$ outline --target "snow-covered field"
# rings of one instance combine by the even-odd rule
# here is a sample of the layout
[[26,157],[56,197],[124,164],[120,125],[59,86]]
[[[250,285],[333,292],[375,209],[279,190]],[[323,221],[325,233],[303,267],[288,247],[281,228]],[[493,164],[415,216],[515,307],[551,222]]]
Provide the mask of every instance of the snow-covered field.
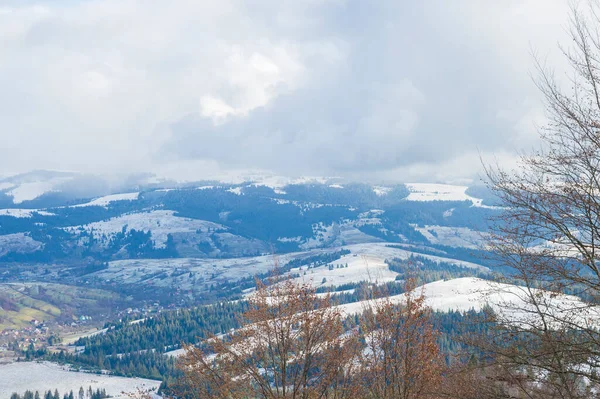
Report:
[[468,228],[462,227],[430,226],[420,227],[415,225],[414,228],[426,237],[431,244],[439,244],[453,247],[478,248],[483,244],[486,234],[481,232],[472,230]]
[[[337,246],[348,245],[364,243],[378,242],[382,240],[366,234],[362,232],[351,222],[346,223],[335,223],[328,225],[321,223],[313,225],[313,237],[309,238],[303,243],[299,245],[300,249],[307,250],[328,246]],[[365,224],[361,218],[357,225]],[[293,239],[293,237],[288,237],[288,239]]]
[[140,192],[133,192],[135,193],[130,193],[116,194],[105,196],[95,199],[87,203],[71,206],[75,207],[101,206],[104,207],[108,205],[112,202],[119,201],[129,201],[138,200]]
[[470,196],[466,194],[467,186],[461,186],[441,184],[417,183],[406,183],[406,186],[410,192],[409,196],[406,199],[410,201],[471,201],[476,206],[482,206],[482,200]]
[[[450,311],[467,311],[472,309],[479,310],[483,309],[487,301],[492,302],[493,299],[500,299],[491,295],[492,289],[498,287],[497,283],[493,283],[479,278],[458,278],[445,281],[442,280],[430,283],[417,288],[415,292],[420,293],[422,289],[426,299],[426,305],[430,307],[434,310],[443,312]],[[341,305],[339,307],[345,314],[354,314],[362,312],[370,303],[368,300],[359,302]],[[389,300],[394,303],[402,303],[405,299],[405,294],[389,297]]]
[[133,393],[139,388],[144,390],[151,389],[156,390],[160,385],[160,381],[135,378],[127,378],[70,371],[67,368],[54,363],[46,362],[39,363],[33,362],[18,362],[0,366],[0,398],[9,398],[12,393],[16,392],[21,394],[28,390],[37,391],[58,390],[61,396],[71,390],[76,394],[81,386],[86,391],[90,385],[93,390],[100,389],[105,389],[108,394],[115,398],[127,398],[123,393]]
[[[267,272],[273,268],[275,260],[273,256],[266,256],[228,259],[194,258],[162,259],[146,259],[114,261],[109,263],[109,268],[93,275],[106,280],[114,280],[126,284],[135,284],[143,282],[143,284],[167,287],[176,287],[182,289],[200,289],[214,282],[235,281],[258,274]],[[284,264],[292,258],[288,255],[282,255],[279,259],[280,263]],[[189,273],[193,273],[191,279]]]
[[414,255],[422,257],[435,262],[443,262],[466,268],[470,268],[482,270],[489,270],[485,267],[474,263],[448,258],[441,256],[428,255],[412,252],[406,249],[401,249],[389,246],[391,243],[369,243],[363,244],[350,245],[345,248],[349,249],[354,254],[372,256],[384,259],[391,259],[396,258],[403,259],[407,259]]
[[315,286],[339,286],[345,284],[363,281],[369,281],[376,284],[381,284],[395,280],[397,273],[389,270],[388,266],[381,257],[370,255],[362,255],[350,254],[342,257],[338,260],[332,262],[333,267],[330,271],[329,265],[325,265],[309,269],[305,266],[291,270],[291,273],[297,273],[301,275],[295,281],[309,283]]
[[223,231],[228,229],[224,226],[211,222],[181,217],[175,216],[174,211],[166,210],[157,210],[153,211],[127,214],[104,221],[97,222],[81,226],[66,227],[66,230],[74,234],[81,230],[93,232],[95,238],[101,241],[107,237],[121,232],[124,226],[129,230],[133,229],[146,232],[151,231],[153,239],[157,248],[164,247],[168,234],[181,233],[193,233],[200,231],[205,233],[218,230]]
[[[419,294],[422,289],[426,299],[425,304],[434,310],[443,312],[454,311],[482,310],[486,305],[492,308],[502,322],[512,324],[516,323],[525,326],[539,323],[540,318],[529,298],[532,295],[536,296],[541,312],[545,313],[552,324],[552,319],[563,320],[570,320],[571,325],[586,325],[600,322],[600,309],[596,307],[589,307],[578,298],[574,296],[552,293],[548,291],[532,289],[530,294],[525,287],[489,281],[473,277],[464,277],[445,281],[441,280],[424,285],[416,289]],[[338,306],[346,314],[355,314],[361,312],[372,303],[365,301],[353,303]],[[392,303],[401,303],[406,299],[403,294],[390,297]]]
[[28,253],[33,252],[37,250],[42,248],[43,244],[22,233],[14,233],[16,234],[0,235],[0,256],[3,256],[10,252]]
[[19,218],[31,218],[34,213],[36,213],[42,216],[55,216],[55,214],[49,212],[36,209],[0,209],[0,216],[9,216]]
[[[154,259],[142,259],[124,260],[109,262],[109,268],[92,274],[96,277],[108,281],[117,281],[124,284],[142,284],[166,287],[200,290],[215,282],[233,282],[272,270],[275,260],[271,254],[262,256],[226,259],[200,258]],[[323,277],[327,279],[327,285],[338,285],[369,280],[382,282],[394,280],[396,273],[390,271],[383,261],[394,258],[407,259],[413,255],[421,256],[435,262],[445,262],[461,267],[486,270],[485,267],[472,263],[438,256],[417,254],[404,249],[390,248],[387,243],[367,243],[344,246],[352,252],[332,264],[348,264],[348,268],[342,268],[330,270],[328,265],[307,270],[303,267],[302,276],[313,280],[316,285],[321,285]],[[291,260],[337,251],[342,248],[319,249],[303,252],[285,254],[277,257],[279,264],[284,265]],[[307,271],[306,277],[303,271]]]

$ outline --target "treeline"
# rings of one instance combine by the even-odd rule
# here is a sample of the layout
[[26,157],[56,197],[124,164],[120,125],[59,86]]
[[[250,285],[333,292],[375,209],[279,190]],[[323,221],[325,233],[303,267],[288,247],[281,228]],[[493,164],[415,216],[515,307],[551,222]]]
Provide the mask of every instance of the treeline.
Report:
[[299,258],[291,260],[284,265],[284,270],[289,270],[289,269],[307,265],[309,266],[316,267],[330,263],[335,261],[339,259],[343,256],[347,255],[351,253],[351,251],[346,249],[341,249],[343,250],[323,254],[311,256],[303,258]]
[[420,226],[431,225],[435,225],[453,227],[468,227],[474,230],[481,231],[487,231],[490,226],[489,223],[490,217],[500,214],[498,209],[478,207],[474,207],[471,201],[431,201],[427,202],[413,201],[404,201],[384,208],[385,212],[381,218],[385,227],[394,230],[394,224],[398,222],[412,224],[416,224]]
[[[236,281],[230,282],[222,282],[211,285],[209,292],[205,295],[211,300],[225,299],[234,300],[242,299],[244,290],[255,287],[257,279],[266,283],[272,275],[272,271],[267,272],[248,277],[242,278]],[[278,270],[279,273],[289,272],[293,268],[304,266],[315,267],[329,263],[339,259],[343,256],[350,254],[352,252],[346,249],[343,249],[338,251],[301,258],[292,259],[285,264],[280,266]],[[297,275],[292,277],[299,277]]]
[[326,225],[345,219],[354,219],[358,215],[358,211],[343,205],[301,208],[291,203],[279,203],[273,200],[275,195],[271,189],[252,189],[244,186],[243,191],[245,195],[238,195],[221,188],[216,188],[200,190],[181,190],[166,192],[162,200],[165,208],[175,210],[179,216],[210,221],[224,225],[230,229],[231,233],[248,238],[253,238],[266,242],[273,243],[278,253],[289,252],[300,250],[297,242],[282,242],[277,239],[283,237],[297,237],[308,238],[313,236],[313,224],[322,223]]
[[[377,398],[382,399],[452,397],[471,398],[473,385],[464,383],[461,377],[479,378],[466,368],[471,362],[471,358],[460,357],[464,344],[452,340],[471,334],[475,336],[486,331],[478,312],[435,314],[425,304],[425,296],[417,293],[414,278],[404,281],[405,301],[399,304],[385,298],[365,303],[364,309],[351,316],[333,305],[330,297],[318,295],[310,284],[295,284],[291,279],[271,286],[259,285],[256,292],[249,298],[250,306],[244,317],[249,328],[241,328],[220,339],[208,340],[188,346],[178,365],[182,375],[165,390],[168,396],[188,399],[204,397],[235,398]],[[441,328],[447,328],[452,331],[443,338]],[[445,352],[455,351],[456,357]],[[470,353],[477,362],[476,353]]]
[[105,389],[101,389],[99,388],[94,391],[90,385],[87,391],[81,387],[76,395],[74,394],[72,390],[68,393],[63,393],[62,398],[57,389],[53,393],[51,390],[45,391],[46,392],[41,394],[37,390],[34,392],[30,390],[25,391],[25,393],[21,395],[17,393],[13,393],[9,399],[81,399],[100,399],[111,398],[107,394]]
[[133,323],[127,319],[117,323],[108,323],[104,326],[109,330],[104,334],[99,334],[89,337],[79,339],[74,345],[85,346],[84,354],[97,355],[101,354],[105,356],[142,351],[152,349],[162,352],[178,348],[181,342],[192,342],[199,338],[203,338],[203,334],[212,333],[216,334],[228,331],[239,326],[238,315],[245,311],[246,305],[242,302],[236,303],[223,303],[193,308],[162,312],[145,320]]
[[[53,354],[43,353],[36,354],[49,360],[93,370],[108,370],[113,374],[128,377],[139,377],[162,380],[164,386],[172,384],[181,374],[176,366],[177,362],[175,357],[165,355],[164,352],[181,348],[181,344],[192,344],[200,341],[211,334],[226,333],[240,326],[240,316],[249,308],[246,302],[216,304],[204,307],[165,312],[136,324],[126,320],[113,324],[106,324],[107,332],[78,340],[74,345],[86,347],[82,353],[72,354],[61,352]],[[473,311],[468,313],[454,312],[445,313],[437,312],[432,313],[431,320],[440,332],[438,343],[444,355],[449,357],[456,353],[461,346],[461,338],[469,334],[480,333],[488,328],[487,323],[465,323],[483,315]],[[373,286],[362,282],[354,292],[335,295],[331,301],[336,304],[354,302],[366,298],[376,296],[396,295],[404,292],[403,284],[391,283],[374,291]],[[344,321],[347,331],[359,325],[358,315],[347,317]]]
[[[153,240],[151,231],[146,232],[133,229],[128,231],[125,225],[122,231],[113,236],[108,244],[106,251],[102,251],[104,256],[112,257],[124,248],[129,258],[170,258],[177,257],[178,255],[172,234],[167,234],[167,240],[164,248],[156,248]],[[87,246],[93,246],[93,234],[89,234],[89,240],[92,240]]]
[[428,242],[425,236],[424,236],[408,223],[402,220],[396,220],[392,223],[383,223],[379,225],[375,225],[367,224],[363,225],[358,228],[362,233],[376,237],[388,242],[401,242],[424,243]]
[[46,353],[44,359],[62,364],[67,364],[72,365],[75,369],[79,368],[99,373],[103,370],[107,370],[113,375],[128,377],[137,377],[158,380],[162,381],[171,379],[178,374],[175,365],[175,358],[153,350],[142,352],[121,354],[113,356],[72,354],[62,352],[51,354]]
[[[1,262],[23,262],[27,263],[40,262],[49,262],[66,259],[74,256],[83,258],[92,257],[96,263],[102,263],[115,258],[120,258],[123,250],[127,258],[168,258],[177,257],[178,255],[172,235],[168,235],[165,248],[156,248],[150,231],[146,232],[133,229],[129,230],[124,226],[121,232],[117,233],[108,240],[108,236],[101,239],[108,241],[105,247],[94,235],[93,232],[83,230],[74,234],[59,228],[33,226],[26,234],[34,240],[43,244],[42,248],[36,251],[28,253],[10,252],[0,257]],[[93,268],[89,270],[81,269],[79,275],[91,273],[99,270]]]
[[477,269],[460,266],[446,262],[436,261],[423,256],[416,255],[412,255],[406,259],[394,258],[386,261],[390,270],[400,274],[396,279],[403,279],[408,277],[412,277],[416,278],[419,284],[424,284],[440,280],[444,280],[463,277],[478,277],[488,279],[491,277],[491,272],[484,269]]
[[414,278],[417,283],[421,285],[436,281],[465,277],[477,277],[485,279],[492,279],[492,273],[483,269],[476,269],[464,267],[449,263],[432,260],[423,256],[415,255],[411,255],[408,259],[393,258],[385,261],[389,269],[399,274],[396,278],[396,282],[387,282],[376,286],[367,281],[352,283],[347,283],[336,287],[326,286],[316,287],[316,293],[329,293],[336,294],[332,297],[332,301],[337,304],[342,304],[356,302],[369,298],[379,298],[389,296],[398,295],[404,293],[403,284],[398,284],[408,278]]
[[387,247],[400,249],[422,254],[450,258],[477,264],[488,267],[498,269],[502,271],[507,269],[502,269],[503,265],[496,256],[493,256],[492,253],[480,249],[457,247],[451,247],[435,244],[430,244],[426,246],[410,246],[394,245],[392,244]]
[[79,339],[74,345],[86,347],[82,353],[72,354],[61,352],[53,354],[38,354],[50,360],[62,363],[69,363],[94,370],[109,370],[112,374],[130,377],[134,376],[162,380],[169,379],[176,374],[174,357],[163,355],[167,351],[178,349],[182,343],[194,343],[210,334],[225,333],[238,327],[240,322],[239,317],[247,308],[246,302],[226,302],[200,307],[163,312],[139,322],[132,323],[129,319],[105,325],[106,333]]

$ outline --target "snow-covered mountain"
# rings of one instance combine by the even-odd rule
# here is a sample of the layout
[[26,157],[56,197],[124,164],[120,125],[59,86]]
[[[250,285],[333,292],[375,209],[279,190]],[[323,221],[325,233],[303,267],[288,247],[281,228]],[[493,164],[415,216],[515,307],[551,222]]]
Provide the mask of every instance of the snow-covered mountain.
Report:
[[257,176],[242,182],[207,181],[173,182],[141,176],[116,182],[97,177],[59,172],[37,172],[3,179],[0,191],[0,282],[41,281],[107,290],[142,300],[161,300],[171,304],[193,303],[199,299],[239,297],[254,284],[254,276],[267,274],[276,262],[295,279],[312,284],[319,289],[342,290],[349,294],[362,282],[392,284],[403,276],[404,268],[416,268],[434,276],[481,276],[490,272],[477,255],[486,236],[487,219],[501,210],[490,205],[486,192],[478,188],[437,184],[377,184],[355,183],[329,178],[288,178]]
[[[12,199],[13,203],[19,205],[53,193],[61,193],[65,201],[95,198],[126,193],[128,188],[132,191],[183,189],[201,186],[206,186],[205,182],[238,187],[250,186],[272,188],[277,194],[285,194],[285,186],[312,185],[322,185],[331,188],[343,189],[346,184],[352,184],[337,177],[323,177],[313,176],[287,177],[267,174],[251,173],[200,180],[171,180],[151,173],[130,175],[112,176],[93,175],[70,172],[39,170],[12,176],[0,176],[0,193]],[[469,186],[460,185],[423,183],[405,183],[404,187],[408,190],[407,201],[471,201],[479,207],[483,199],[468,192]],[[370,187],[377,196],[385,196],[391,193],[395,185],[388,186],[375,184]]]
[[[485,192],[465,186],[419,183],[384,185],[344,182],[340,178],[253,176],[253,180],[234,184],[216,181],[192,182],[168,182],[145,175],[129,178],[116,183],[103,178],[64,172],[37,171],[0,180],[0,239],[3,244],[1,261],[46,261],[86,259],[116,260],[121,259],[179,257],[234,257],[256,255],[272,252],[288,252],[366,243],[382,242],[477,249],[485,238],[486,218],[499,210],[486,204]],[[21,245],[13,237],[25,236],[29,245]]]

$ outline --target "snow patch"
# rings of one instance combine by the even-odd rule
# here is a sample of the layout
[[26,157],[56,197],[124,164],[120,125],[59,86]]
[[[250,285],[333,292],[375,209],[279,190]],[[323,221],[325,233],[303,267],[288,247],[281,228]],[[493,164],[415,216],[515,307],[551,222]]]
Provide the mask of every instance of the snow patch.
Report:
[[465,193],[469,186],[461,186],[441,184],[419,183],[407,183],[406,186],[410,192],[406,200],[411,201],[471,201],[476,206],[482,206],[482,199],[478,199],[470,196]]
[[424,226],[426,227],[413,226],[416,230],[426,237],[429,242],[433,244],[439,244],[454,247],[460,247],[476,249],[482,246],[488,234],[462,227],[452,227],[429,225]]
[[388,194],[391,190],[391,188],[379,186],[375,186],[374,188],[373,186],[373,192],[378,196],[384,196]]
[[283,188],[289,185],[297,185],[313,183],[320,184],[324,184],[331,179],[324,177],[310,177],[310,176],[295,178],[291,178],[280,176],[261,176],[253,179],[253,184],[257,186],[264,186],[269,187],[273,189],[279,188]]
[[165,356],[173,357],[177,358],[184,355],[186,352],[186,350],[182,348],[181,348],[179,349],[178,349],[170,351],[164,353]]
[[452,208],[443,212],[443,217],[446,218],[450,217],[452,216],[455,209],[456,208]]
[[17,218],[30,218],[36,213],[42,216],[55,216],[55,214],[49,212],[36,209],[0,209],[0,216],[9,216]]
[[80,207],[99,206],[105,207],[112,202],[121,201],[131,201],[138,200],[140,192],[135,192],[133,193],[126,193],[110,195],[101,197],[84,204],[80,204],[72,206],[74,208]]
[[52,182],[32,182],[30,183],[25,183],[7,192],[8,195],[13,197],[13,203],[18,204],[27,201],[32,200],[41,196],[46,193],[56,191],[54,188],[55,184]]
[[303,238],[300,236],[296,236],[298,237],[279,237],[278,236],[277,241],[286,243],[291,242],[298,242],[296,243],[302,242]]
[[390,243],[365,243],[361,244],[347,245],[346,248],[358,256],[364,255],[377,257],[383,259],[389,259],[398,258],[403,260],[407,260],[412,256],[419,256],[438,263],[442,262],[452,264],[459,267],[475,269],[483,271],[488,271],[488,268],[474,263],[440,256],[429,255],[418,253],[414,253],[407,249],[401,249],[394,246],[390,246]]
[[227,191],[237,195],[243,195],[242,191],[242,187],[238,187],[234,188],[231,188],[227,190]]

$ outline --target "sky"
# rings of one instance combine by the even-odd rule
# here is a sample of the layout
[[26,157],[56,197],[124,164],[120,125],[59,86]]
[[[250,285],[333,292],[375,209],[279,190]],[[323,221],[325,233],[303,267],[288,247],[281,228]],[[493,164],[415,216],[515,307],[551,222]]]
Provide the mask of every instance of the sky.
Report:
[[262,171],[289,176],[334,176],[363,181],[411,181],[456,182],[479,178],[481,159],[510,164],[518,152],[537,146],[537,126],[544,124],[544,105],[531,77],[534,51],[561,74],[565,66],[557,45],[565,42],[569,13],[567,0],[374,0],[56,0],[50,1],[0,0],[0,175],[42,169],[104,174],[150,172],[179,180],[244,171]]

